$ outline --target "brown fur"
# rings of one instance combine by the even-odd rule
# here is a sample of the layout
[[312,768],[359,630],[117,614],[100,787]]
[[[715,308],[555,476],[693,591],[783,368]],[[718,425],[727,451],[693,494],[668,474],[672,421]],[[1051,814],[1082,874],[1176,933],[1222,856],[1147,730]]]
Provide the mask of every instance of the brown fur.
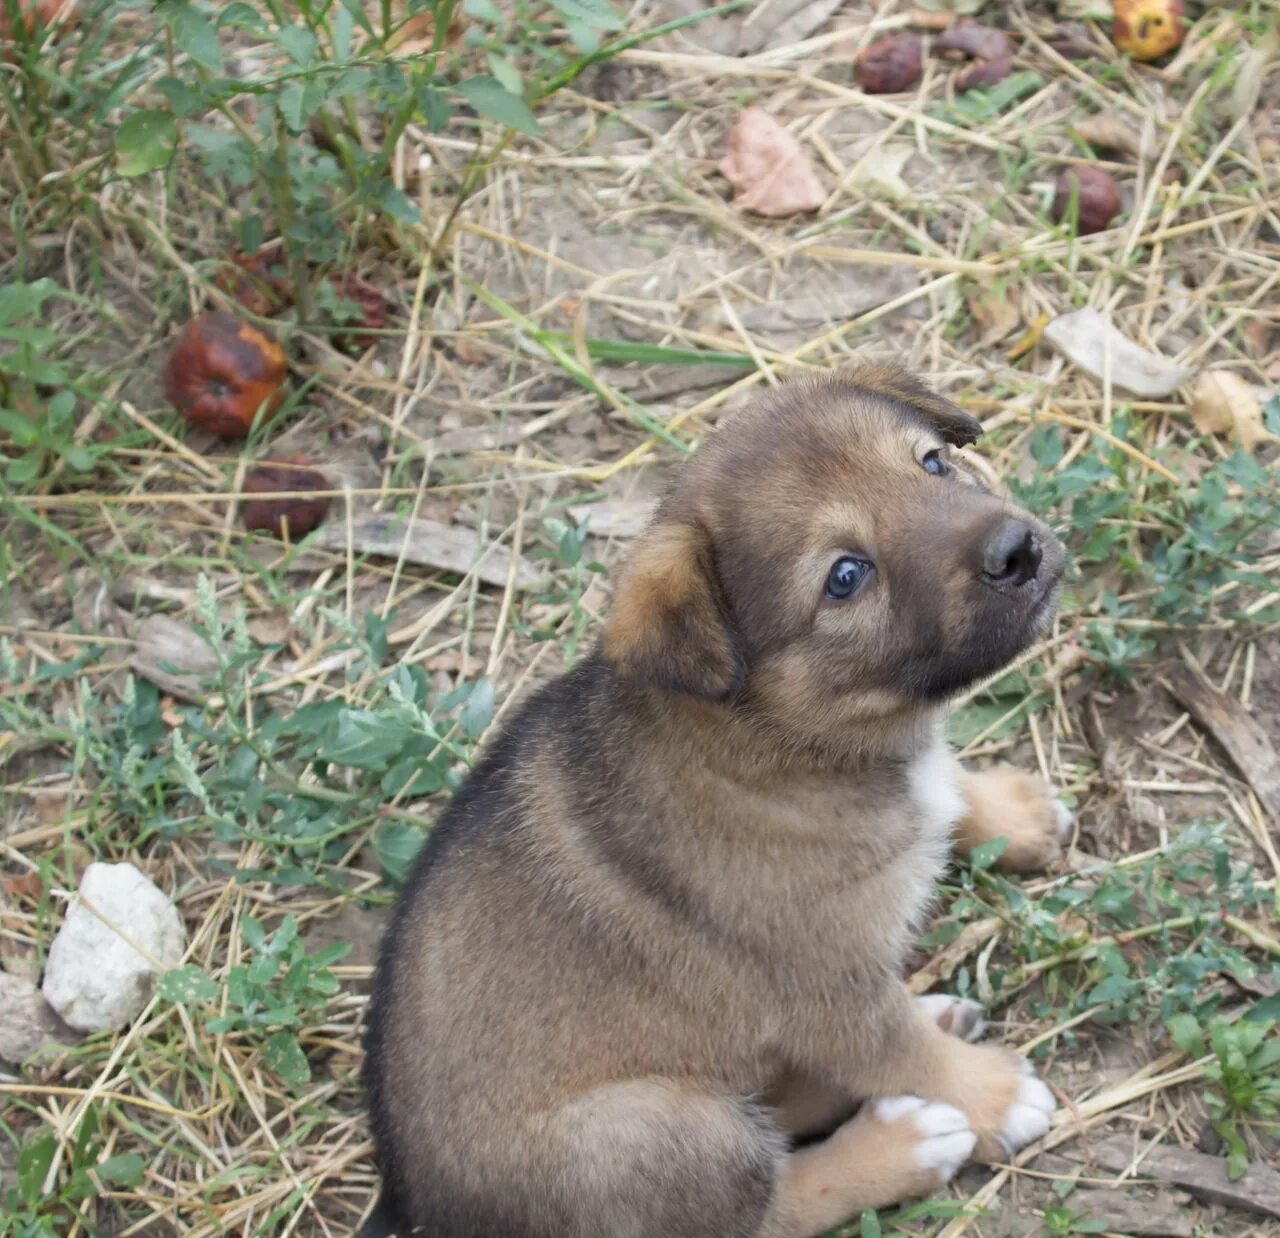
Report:
[[[380,964],[368,1042],[371,1107],[386,1190],[375,1232],[462,1237],[798,1238],[939,1185],[945,1175],[920,1163],[922,1133],[912,1118],[868,1106],[820,1143],[795,1151],[790,1138],[846,1117],[861,1099],[911,1093],[961,1109],[985,1158],[1000,1155],[1000,1135],[1023,1078],[1020,1058],[948,1035],[909,998],[897,975],[959,820],[970,844],[1011,833],[1016,866],[1049,856],[1057,830],[1046,792],[1010,774],[968,776],[962,783],[938,736],[946,696],[1007,663],[1046,626],[1062,563],[1054,537],[958,468],[944,478],[923,471],[923,453],[972,441],[978,424],[900,371],[877,368],[786,386],[731,420],[688,463],[619,578],[612,615],[597,653],[528,701],[489,749],[441,822],[404,894]],[[984,548],[1010,516],[1028,522],[1043,557],[1035,580],[1013,589],[983,576]],[[831,561],[850,551],[875,559],[875,576],[855,598],[834,603],[822,592]]]

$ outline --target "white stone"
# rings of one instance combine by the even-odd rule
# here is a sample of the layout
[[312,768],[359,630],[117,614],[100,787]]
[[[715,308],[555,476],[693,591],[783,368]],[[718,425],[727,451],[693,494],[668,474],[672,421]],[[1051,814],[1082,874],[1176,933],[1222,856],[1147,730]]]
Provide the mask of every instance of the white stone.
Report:
[[134,865],[94,863],[86,870],[77,896],[70,906],[62,927],[49,948],[42,989],[46,999],[70,1026],[86,1032],[120,1029],[137,1016],[148,1000],[158,972],[179,965],[185,948],[185,930],[174,904]]

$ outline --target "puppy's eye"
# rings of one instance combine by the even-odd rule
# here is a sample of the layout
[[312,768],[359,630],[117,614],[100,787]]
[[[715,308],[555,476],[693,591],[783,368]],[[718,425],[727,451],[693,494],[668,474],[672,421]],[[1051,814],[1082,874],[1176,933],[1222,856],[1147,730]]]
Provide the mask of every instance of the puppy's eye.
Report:
[[825,588],[825,597],[831,600],[844,600],[854,595],[873,572],[873,564],[863,559],[848,555],[838,558],[830,569]]
[[935,449],[928,452],[922,457],[921,464],[925,471],[933,475],[940,476],[946,475],[950,471],[947,463],[940,449]]

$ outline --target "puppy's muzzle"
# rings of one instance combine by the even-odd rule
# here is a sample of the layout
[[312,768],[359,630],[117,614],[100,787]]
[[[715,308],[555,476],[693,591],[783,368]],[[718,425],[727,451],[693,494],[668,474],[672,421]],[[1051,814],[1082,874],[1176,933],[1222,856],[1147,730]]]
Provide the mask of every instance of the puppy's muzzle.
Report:
[[983,542],[981,579],[987,584],[1003,591],[1015,590],[1035,580],[1039,574],[1043,559],[1043,549],[1037,532],[1029,522],[1013,518],[1005,518],[990,532]]

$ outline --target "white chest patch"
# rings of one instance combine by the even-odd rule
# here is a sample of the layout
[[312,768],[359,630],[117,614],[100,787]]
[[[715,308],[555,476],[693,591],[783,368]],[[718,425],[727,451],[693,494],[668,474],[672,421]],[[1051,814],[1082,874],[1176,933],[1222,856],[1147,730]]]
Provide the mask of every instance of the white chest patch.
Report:
[[921,835],[946,844],[954,827],[966,813],[966,803],[960,790],[955,759],[940,737],[919,755],[909,771],[909,782],[912,800],[918,813]]

